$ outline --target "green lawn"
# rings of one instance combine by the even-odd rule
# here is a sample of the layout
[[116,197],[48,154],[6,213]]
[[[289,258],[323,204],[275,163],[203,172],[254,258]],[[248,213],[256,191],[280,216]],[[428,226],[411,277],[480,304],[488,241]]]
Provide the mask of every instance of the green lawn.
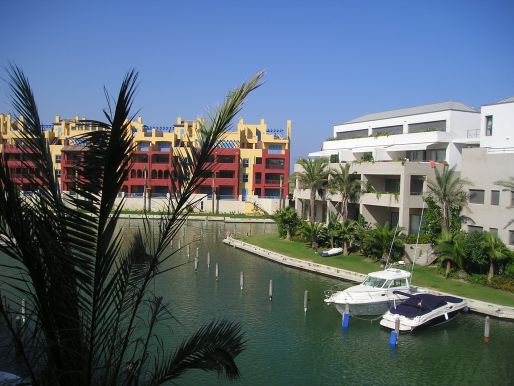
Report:
[[[379,264],[370,261],[359,255],[355,255],[330,257],[320,257],[314,250],[307,247],[304,243],[295,241],[287,241],[279,238],[274,234],[261,235],[246,237],[241,237],[240,239],[266,249],[271,250],[292,257],[317,263],[336,267],[362,273],[367,273],[381,269]],[[413,284],[419,286],[426,287],[445,292],[461,296],[508,306],[514,307],[514,293],[509,292],[453,279],[446,279],[438,273],[436,267],[426,267],[416,266],[414,269]]]

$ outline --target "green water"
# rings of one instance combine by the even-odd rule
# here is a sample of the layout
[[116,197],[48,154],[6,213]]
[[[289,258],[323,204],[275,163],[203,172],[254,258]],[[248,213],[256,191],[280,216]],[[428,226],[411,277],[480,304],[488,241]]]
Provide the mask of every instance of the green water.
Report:
[[[196,371],[189,373],[178,382],[184,385],[376,385],[500,385],[514,384],[514,323],[497,320],[491,322],[491,341],[486,346],[483,342],[484,317],[476,314],[463,314],[447,324],[400,336],[398,348],[391,350],[388,343],[389,333],[376,322],[352,319],[348,331],[341,329],[340,317],[335,308],[324,305],[323,292],[340,281],[310,273],[288,268],[221,244],[221,234],[226,230],[233,231],[233,225],[209,224],[202,233],[200,222],[189,222],[186,239],[191,240],[195,236],[202,240],[191,245],[191,261],[199,248],[200,265],[198,271],[194,272],[193,263],[161,277],[156,287],[169,301],[176,315],[183,324],[181,333],[190,332],[210,319],[223,318],[241,322],[248,341],[247,348],[236,360],[243,375],[239,381],[232,383],[215,375]],[[237,224],[237,233],[260,233],[264,231],[263,225]],[[309,291],[308,312],[304,314],[303,299],[305,290]],[[272,302],[268,299],[269,279],[273,280],[274,294]],[[219,282],[215,280],[214,265],[217,261],[219,265]],[[240,289],[240,271],[245,275],[244,290]],[[207,250],[211,255],[211,268],[206,267]],[[185,249],[178,258],[188,259]],[[167,336],[171,344],[176,340],[176,336]],[[267,225],[267,232],[271,232],[271,226]]]
[[[171,324],[172,329],[161,329],[161,333],[167,349],[174,350],[180,340],[210,320],[223,318],[241,322],[247,341],[247,349],[236,359],[242,374],[238,381],[230,382],[214,373],[191,371],[177,381],[178,385],[426,385],[514,385],[514,323],[492,319],[491,324],[491,341],[487,345],[483,343],[484,316],[464,313],[447,324],[400,336],[398,348],[392,349],[388,345],[389,333],[376,322],[352,319],[348,330],[342,330],[339,312],[323,303],[323,291],[341,282],[337,280],[285,267],[222,244],[221,240],[226,231],[234,231],[234,224],[208,223],[190,220],[183,239],[180,231],[181,246],[190,241],[190,263],[161,276],[155,284],[156,292],[166,298],[177,321]],[[252,224],[237,224],[237,233],[258,233],[275,231],[274,225]],[[173,258],[176,263],[188,261],[185,248]],[[305,289],[309,291],[308,311],[304,314],[303,301]],[[274,295],[270,303],[268,296],[269,279],[273,279]],[[196,273],[193,262],[198,246],[200,263]],[[240,290],[240,274],[243,270],[245,279],[244,290]],[[208,250],[211,256],[211,268],[207,269],[206,258]],[[219,281],[215,280],[215,263],[219,263]],[[138,224],[132,219],[128,232],[133,231]],[[124,220],[123,225],[128,228],[129,222]],[[178,237],[174,242],[174,247],[178,247]]]

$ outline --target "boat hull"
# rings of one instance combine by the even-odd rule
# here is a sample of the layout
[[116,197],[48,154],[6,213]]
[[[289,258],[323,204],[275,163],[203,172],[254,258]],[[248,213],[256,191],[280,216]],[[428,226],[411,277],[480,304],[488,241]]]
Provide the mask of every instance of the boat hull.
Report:
[[[373,303],[353,304],[349,304],[349,309],[350,315],[357,316],[372,316],[381,315],[385,313],[389,309],[393,306],[393,301],[391,300],[384,301]],[[346,306],[345,304],[334,304],[338,312],[342,315],[344,314]]]

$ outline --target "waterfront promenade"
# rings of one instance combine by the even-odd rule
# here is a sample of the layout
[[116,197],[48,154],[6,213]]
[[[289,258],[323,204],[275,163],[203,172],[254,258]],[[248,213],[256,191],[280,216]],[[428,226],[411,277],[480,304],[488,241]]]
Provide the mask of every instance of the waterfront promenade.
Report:
[[[229,237],[223,240],[224,243],[231,246],[251,253],[275,262],[288,266],[325,275],[353,282],[361,282],[367,276],[360,273],[298,259],[287,256]],[[514,320],[514,308],[510,307],[486,302],[474,299],[465,298],[471,311],[504,319]],[[442,295],[453,295],[430,289],[431,293]]]

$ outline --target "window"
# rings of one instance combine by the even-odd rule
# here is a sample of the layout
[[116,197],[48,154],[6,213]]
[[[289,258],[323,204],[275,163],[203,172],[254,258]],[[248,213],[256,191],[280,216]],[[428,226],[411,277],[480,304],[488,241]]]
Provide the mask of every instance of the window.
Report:
[[60,165],[61,161],[61,155],[56,155],[55,158],[55,163],[59,163]]
[[492,136],[493,124],[493,116],[487,116],[485,117],[486,121],[486,130],[485,135],[488,136]]
[[243,176],[242,182],[248,182],[248,174],[244,173]]
[[396,227],[397,223],[398,225],[399,217],[399,212],[391,212],[390,215],[390,226],[392,227]]
[[247,158],[243,158],[243,167],[248,167],[249,165],[249,159]]
[[269,169],[283,169],[285,165],[285,160],[283,159],[276,159],[270,158],[272,159],[266,159],[266,168]]
[[511,191],[511,206],[514,206],[514,191]]
[[55,176],[56,178],[60,178],[61,176],[61,171],[60,169],[56,169],[55,172]]
[[256,194],[254,195],[260,196],[261,194],[261,190],[260,188],[256,188],[254,193]]
[[261,157],[257,157],[256,160],[256,164],[262,164],[262,158]]
[[410,214],[409,217],[409,234],[416,234],[420,231],[420,227],[421,215],[419,214]]
[[417,150],[415,151],[407,151],[406,154],[406,158],[411,161],[425,161],[426,159],[426,152],[423,150]]
[[432,160],[438,162],[444,161],[446,157],[446,150],[444,149],[430,149],[432,150],[427,150],[427,160]]
[[425,122],[410,124],[408,126],[408,132],[411,133],[416,133],[432,131],[446,131],[446,121],[444,120],[440,120],[442,121],[437,121]]
[[410,194],[413,195],[422,195],[423,191],[424,180],[424,176],[414,175],[411,176],[410,187]]
[[512,231],[509,231],[509,243],[510,245],[514,245],[514,231],[510,230]]
[[387,178],[386,180],[385,178],[385,192],[388,193],[399,193],[400,189],[400,180],[398,179],[391,179]]
[[390,287],[399,287],[406,286],[407,284],[406,279],[394,279],[391,284]]
[[470,189],[469,192],[469,202],[475,204],[484,204],[484,190],[480,190]]
[[491,193],[491,205],[499,205],[499,201],[500,193],[498,190],[492,190]]
[[469,233],[476,232],[481,232],[483,231],[483,227],[479,226],[468,225],[468,231]]
[[489,233],[496,235],[498,235],[498,229],[496,228],[489,228]]
[[282,154],[282,145],[280,144],[270,144],[268,148],[268,154]]

